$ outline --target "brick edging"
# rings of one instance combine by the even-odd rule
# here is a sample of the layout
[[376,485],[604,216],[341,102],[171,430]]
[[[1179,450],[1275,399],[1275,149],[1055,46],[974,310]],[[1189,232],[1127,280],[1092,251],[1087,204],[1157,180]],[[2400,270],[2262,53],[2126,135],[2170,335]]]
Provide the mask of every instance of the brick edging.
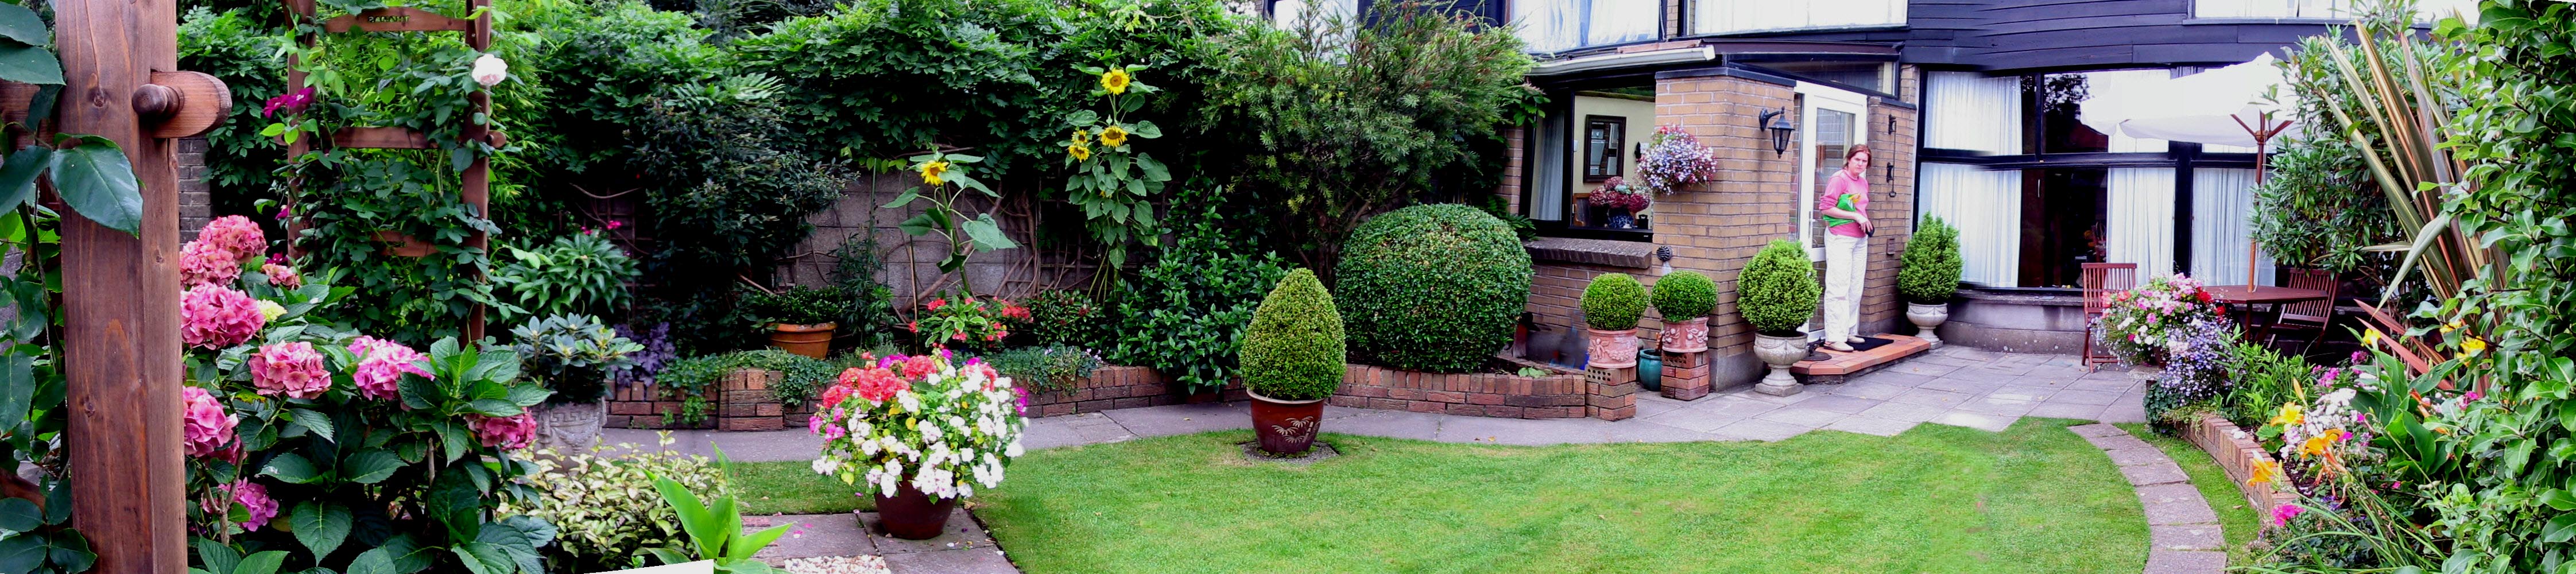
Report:
[[2267,509],[2296,502],[2294,495],[2276,488],[2269,482],[2259,485],[2249,485],[2247,481],[2251,476],[2251,469],[2256,462],[2277,462],[2259,443],[2225,418],[2214,414],[2202,413],[2181,429],[2183,438],[2197,446],[2211,457],[2226,473],[2252,508]]

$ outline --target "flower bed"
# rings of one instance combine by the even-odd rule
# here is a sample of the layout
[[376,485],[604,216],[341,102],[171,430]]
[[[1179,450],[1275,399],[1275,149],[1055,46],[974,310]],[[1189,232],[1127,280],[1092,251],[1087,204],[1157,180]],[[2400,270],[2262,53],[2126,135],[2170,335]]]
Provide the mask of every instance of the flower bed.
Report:
[[2239,489],[2253,509],[2270,509],[2296,502],[2297,495],[2275,488],[2272,482],[2252,482],[2254,468],[2279,468],[2278,462],[2248,433],[2221,416],[2203,413],[2180,427],[2182,437],[2202,449],[2220,466]]

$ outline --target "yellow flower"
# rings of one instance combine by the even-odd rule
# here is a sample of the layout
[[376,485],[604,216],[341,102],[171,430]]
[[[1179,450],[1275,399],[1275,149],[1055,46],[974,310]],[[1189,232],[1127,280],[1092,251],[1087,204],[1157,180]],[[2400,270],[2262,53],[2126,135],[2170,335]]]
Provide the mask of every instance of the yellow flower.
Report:
[[2250,486],[2259,486],[2273,481],[2279,472],[2279,464],[2271,461],[2256,461],[2251,469],[2246,484]]
[[2362,340],[2363,347],[2375,347],[2380,340],[2382,335],[2377,329],[2367,329]]
[[2440,332],[2446,335],[2464,327],[2464,323],[2460,320],[2454,319],[2445,324],[2440,328]]
[[2487,343],[2479,338],[2471,337],[2462,342],[2462,349],[2469,355],[2474,356],[2479,354],[2488,347]]
[[2332,433],[2311,437],[2304,441],[2299,451],[2304,456],[2316,456],[2325,454],[2327,448],[2332,442]]
[[940,176],[949,169],[950,163],[946,161],[931,161],[922,165],[919,172],[925,183],[932,186],[942,185],[944,181]]
[[287,312],[280,304],[270,301],[264,300],[260,300],[255,303],[254,307],[263,317],[267,321],[273,321]]
[[1090,143],[1088,131],[1083,129],[1076,129],[1071,132],[1069,140],[1073,145],[1086,145]]
[[1100,140],[1103,145],[1114,147],[1123,146],[1129,133],[1121,127],[1113,125],[1103,129],[1100,133]]
[[2284,426],[2298,425],[2304,421],[2300,406],[2295,403],[2285,403],[2275,418],[2271,419],[2270,424]]
[[1067,147],[1068,154],[1076,161],[1086,161],[1092,154],[1091,149],[1083,143],[1077,142]]
[[1122,68],[1114,68],[1101,75],[1100,82],[1104,89],[1111,94],[1123,94],[1128,88],[1132,81],[1131,75]]

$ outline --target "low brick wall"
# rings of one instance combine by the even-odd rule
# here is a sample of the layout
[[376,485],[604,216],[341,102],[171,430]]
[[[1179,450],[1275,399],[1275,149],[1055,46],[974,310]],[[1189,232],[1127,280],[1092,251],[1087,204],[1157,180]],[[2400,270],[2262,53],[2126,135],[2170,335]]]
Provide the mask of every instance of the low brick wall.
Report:
[[[1157,371],[1148,367],[1105,365],[1094,370],[1091,376],[1077,381],[1070,388],[1036,393],[1031,396],[1028,415],[1034,417],[1058,416],[1114,409],[1169,405],[1190,402],[1190,398],[1177,394]],[[1228,401],[1249,400],[1240,385],[1229,385],[1220,396],[1199,397],[1203,400],[1221,399]]]
[[2183,438],[2201,448],[2219,464],[2249,503],[2259,513],[2266,512],[2279,505],[2295,502],[2296,494],[2276,488],[2280,477],[2274,477],[2275,481],[2253,486],[2247,483],[2254,463],[2258,461],[2271,462],[2273,458],[2255,439],[2224,418],[2213,414],[2203,414],[2180,429]]
[[610,399],[606,426],[613,428],[674,429],[711,429],[733,431],[762,431],[804,428],[813,410],[810,401],[791,408],[783,405],[772,396],[769,389],[783,378],[781,372],[758,369],[738,369],[728,374],[705,392],[708,402],[707,419],[687,424],[677,422],[684,402],[678,397],[665,397],[660,389],[647,384],[618,388]]
[[[1513,359],[1518,366],[1541,368],[1549,374],[1539,377],[1481,373],[1448,374],[1411,372],[1365,365],[1348,365],[1341,389],[1326,402],[1331,406],[1508,418],[1580,418],[1590,416],[1625,418],[1633,415],[1633,371],[1624,385],[1597,385],[1587,382],[1584,373]],[[1041,417],[1209,400],[1240,401],[1249,398],[1240,386],[1229,385],[1222,394],[1187,397],[1177,394],[1160,374],[1147,367],[1104,366],[1067,389],[1037,393],[1031,397],[1030,416]]]

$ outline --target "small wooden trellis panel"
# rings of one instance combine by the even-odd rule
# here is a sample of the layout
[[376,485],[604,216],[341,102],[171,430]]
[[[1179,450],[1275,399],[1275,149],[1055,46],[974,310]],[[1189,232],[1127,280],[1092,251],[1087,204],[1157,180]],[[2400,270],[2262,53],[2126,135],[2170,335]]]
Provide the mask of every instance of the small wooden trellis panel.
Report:
[[[493,35],[488,0],[468,0],[468,11],[474,18],[462,19],[412,7],[375,8],[322,21],[325,32],[461,32],[472,49],[489,52]],[[349,149],[430,149],[435,147],[422,132],[400,127],[349,127],[336,130],[329,139],[332,146]],[[463,174],[460,195],[477,216],[489,218],[489,159],[478,154]],[[463,335],[465,341],[479,341],[485,332],[486,309],[478,303],[470,313]],[[414,245],[419,240],[406,237],[382,236],[396,244],[391,250],[395,254],[416,257],[428,254],[426,246]],[[500,147],[506,144],[503,135],[481,124],[467,127],[466,137]],[[290,55],[286,91],[292,93],[306,87],[307,76],[296,57]],[[318,17],[314,0],[284,0],[294,19],[309,20]],[[470,96],[478,116],[491,117],[488,91],[478,91]],[[468,236],[465,247],[488,251],[488,235],[479,229]],[[298,157],[311,149],[312,139],[300,139],[289,146],[288,157]],[[319,40],[309,36],[299,39],[308,46]]]

